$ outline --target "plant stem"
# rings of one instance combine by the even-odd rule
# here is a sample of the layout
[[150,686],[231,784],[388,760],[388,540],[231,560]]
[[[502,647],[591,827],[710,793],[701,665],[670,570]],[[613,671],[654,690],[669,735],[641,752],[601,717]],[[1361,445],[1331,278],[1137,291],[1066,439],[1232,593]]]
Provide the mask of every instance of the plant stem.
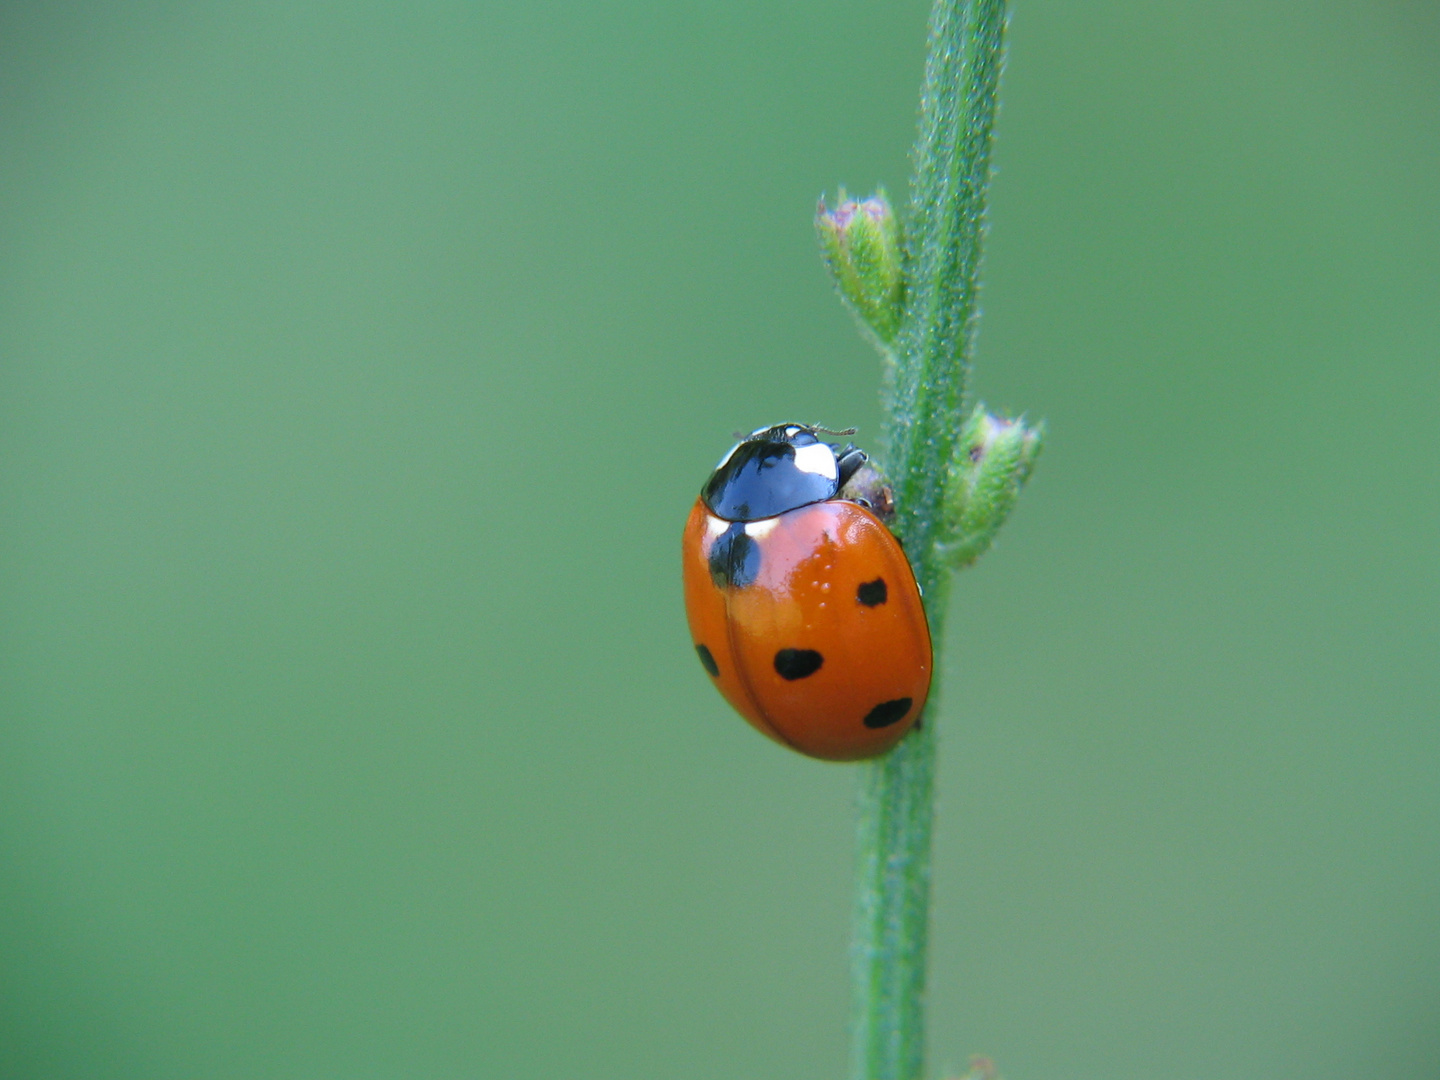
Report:
[[[936,545],[945,478],[959,447],[967,375],[974,338],[979,267],[1005,15],[1005,0],[936,0],[932,11],[906,243],[906,310],[896,343],[894,379],[887,389],[883,438],[896,489],[897,515],[892,527],[904,541],[925,596],[937,656],[940,652],[949,571]],[[854,1002],[851,1080],[921,1080],[924,1050],[924,994],[930,882],[937,679],[922,720],[891,754],[860,767],[855,944],[852,959]]]

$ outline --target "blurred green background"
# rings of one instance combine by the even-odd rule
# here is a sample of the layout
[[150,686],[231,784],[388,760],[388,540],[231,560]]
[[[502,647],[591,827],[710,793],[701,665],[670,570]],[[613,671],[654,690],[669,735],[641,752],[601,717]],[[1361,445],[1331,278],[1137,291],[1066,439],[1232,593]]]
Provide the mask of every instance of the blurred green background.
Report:
[[[797,418],[876,431],[876,362],[833,297],[815,252],[810,215],[822,189],[904,188],[927,3],[348,3],[5,4],[0,26],[0,1077],[12,1078],[839,1078],[845,1068],[853,771],[781,753],[728,712],[695,663],[681,612],[676,545],[689,501],[736,429]],[[931,1037],[936,1072],[985,1051],[1011,1080],[1440,1075],[1440,482],[1440,14],[1432,3],[1020,2],[1011,28],[976,389],[990,404],[1049,419],[1046,457],[996,551],[958,583],[945,667]]]

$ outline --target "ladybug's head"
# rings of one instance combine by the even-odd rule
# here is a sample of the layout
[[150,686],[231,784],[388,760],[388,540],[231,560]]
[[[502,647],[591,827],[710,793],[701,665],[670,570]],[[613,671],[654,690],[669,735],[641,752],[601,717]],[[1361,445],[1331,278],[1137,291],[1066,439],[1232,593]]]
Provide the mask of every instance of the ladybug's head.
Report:
[[836,431],[811,425],[789,423],[758,429],[730,450],[702,489],[702,499],[713,514],[728,521],[752,521],[772,517],[798,507],[831,499],[867,459],[864,453],[848,443],[843,449],[820,440],[819,434],[843,436],[854,434],[854,429]]

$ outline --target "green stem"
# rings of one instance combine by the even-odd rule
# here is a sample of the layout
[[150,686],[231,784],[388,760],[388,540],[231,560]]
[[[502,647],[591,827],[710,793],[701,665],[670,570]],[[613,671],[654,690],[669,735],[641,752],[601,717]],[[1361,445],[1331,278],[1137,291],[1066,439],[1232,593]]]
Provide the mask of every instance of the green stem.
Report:
[[[896,363],[886,401],[883,439],[896,488],[897,515],[893,528],[903,538],[924,592],[937,655],[941,646],[948,568],[937,545],[945,478],[958,446],[975,324],[978,277],[1005,14],[1005,0],[936,0],[932,13],[906,245],[906,310],[896,343]],[[861,767],[855,945],[852,960],[854,999],[852,1080],[921,1080],[924,1050],[924,994],[929,901],[937,681],[922,721],[891,754]]]

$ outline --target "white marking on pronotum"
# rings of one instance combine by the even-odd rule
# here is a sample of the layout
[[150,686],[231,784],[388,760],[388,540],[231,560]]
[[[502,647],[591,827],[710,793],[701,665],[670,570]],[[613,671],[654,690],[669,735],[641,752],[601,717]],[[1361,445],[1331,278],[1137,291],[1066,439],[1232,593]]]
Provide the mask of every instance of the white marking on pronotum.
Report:
[[778,518],[769,518],[751,522],[745,524],[745,531],[748,536],[757,540],[762,539],[772,531],[778,522]]
[[838,479],[838,468],[834,451],[827,444],[821,443],[794,447],[794,463],[799,471],[821,476],[833,480]]
[[730,523],[720,518],[713,515],[708,515],[707,519],[706,528],[709,539],[713,540],[725,532],[729,527]]

